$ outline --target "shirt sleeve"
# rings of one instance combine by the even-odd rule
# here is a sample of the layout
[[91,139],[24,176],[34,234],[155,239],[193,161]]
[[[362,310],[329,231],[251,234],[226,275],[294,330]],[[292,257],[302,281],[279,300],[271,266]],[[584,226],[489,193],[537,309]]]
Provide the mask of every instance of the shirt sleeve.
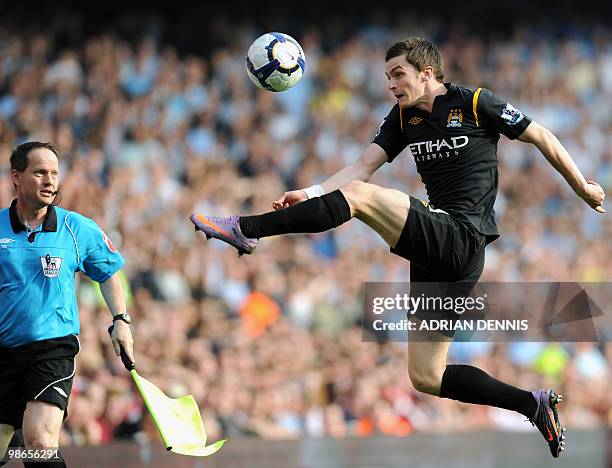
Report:
[[79,261],[79,270],[96,282],[102,283],[119,271],[124,264],[125,260],[100,227],[92,220],[76,213],[70,213],[74,218],[72,224],[74,224],[74,234],[76,238]]
[[397,155],[405,149],[408,143],[406,136],[403,134],[401,126],[401,116],[399,108],[399,105],[396,104],[385,118],[382,123],[373,141],[383,149],[387,155],[389,163],[393,161]]
[[479,93],[477,89],[478,94],[475,98],[477,105],[477,116],[480,121],[493,130],[506,136],[511,139],[516,139],[525,130],[532,120],[509,103],[503,100],[488,89],[481,88]]

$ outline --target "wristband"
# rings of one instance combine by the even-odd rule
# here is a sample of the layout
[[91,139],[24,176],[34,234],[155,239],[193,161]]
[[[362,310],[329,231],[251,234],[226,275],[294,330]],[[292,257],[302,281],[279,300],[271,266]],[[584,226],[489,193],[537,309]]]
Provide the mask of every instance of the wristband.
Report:
[[308,187],[303,189],[303,190],[306,194],[308,199],[321,196],[325,194],[326,193],[322,186],[320,185],[315,185]]

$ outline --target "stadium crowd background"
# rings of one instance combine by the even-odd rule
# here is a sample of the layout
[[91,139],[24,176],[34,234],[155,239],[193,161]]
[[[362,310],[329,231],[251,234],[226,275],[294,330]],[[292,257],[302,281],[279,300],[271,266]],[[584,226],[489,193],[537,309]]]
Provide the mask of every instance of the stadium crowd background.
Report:
[[[0,27],[0,206],[7,206],[12,198],[8,158],[13,146],[27,140],[55,141],[61,153],[61,205],[96,219],[126,257],[125,278],[130,287],[137,362],[140,372],[171,395],[193,393],[202,408],[210,439],[248,435],[272,438],[366,436],[372,434],[406,435],[416,431],[533,430],[522,418],[504,410],[460,404],[416,393],[408,379],[405,343],[362,343],[359,324],[363,281],[408,281],[409,263],[390,254],[381,239],[355,220],[330,233],[264,239],[254,256],[241,258],[220,242],[205,242],[194,233],[188,216],[192,211],[217,215],[265,212],[283,191],[314,184],[360,155],[393,103],[386,89],[383,57],[388,44],[416,33],[436,40],[444,53],[447,80],[473,87],[487,86],[556,133],[587,177],[597,180],[609,193],[612,186],[612,31],[604,28],[516,28],[486,42],[459,26],[447,31],[440,22],[402,19],[401,27],[376,21],[330,37],[315,25],[295,34],[307,54],[307,74],[296,88],[280,95],[259,91],[245,77],[243,58],[248,45],[262,30],[221,20],[211,22],[217,42],[204,56],[179,52],[153,27],[138,40],[124,40],[120,35],[101,33],[62,43],[63,24],[25,33]],[[612,270],[612,223],[583,204],[533,147],[502,138],[500,142],[500,191],[495,209],[503,237],[489,247],[483,281],[609,281]],[[452,345],[451,359],[478,365],[504,380],[529,389],[553,384],[566,397],[562,420],[569,429],[612,425],[612,344],[474,343]],[[106,331],[110,318],[94,285],[83,278],[79,285],[82,349],[61,445],[98,444],[153,431],[127,373],[113,353]],[[409,153],[377,173],[372,182],[426,197]]]

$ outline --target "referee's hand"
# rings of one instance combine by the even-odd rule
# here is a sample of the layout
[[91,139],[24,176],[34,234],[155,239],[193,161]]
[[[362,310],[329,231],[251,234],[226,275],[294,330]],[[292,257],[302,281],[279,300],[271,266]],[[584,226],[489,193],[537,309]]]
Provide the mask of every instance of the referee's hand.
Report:
[[284,193],[282,197],[272,203],[274,210],[284,209],[299,203],[308,199],[308,198],[304,190],[298,190],[290,191]]
[[132,363],[135,363],[133,352],[133,339],[130,327],[128,324],[120,320],[116,320],[111,334],[111,339],[116,355],[119,356],[122,348],[129,359]]

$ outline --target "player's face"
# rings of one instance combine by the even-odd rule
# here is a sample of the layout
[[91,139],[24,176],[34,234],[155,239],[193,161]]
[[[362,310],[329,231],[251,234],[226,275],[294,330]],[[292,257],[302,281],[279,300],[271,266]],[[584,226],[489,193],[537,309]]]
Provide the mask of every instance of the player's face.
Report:
[[47,148],[37,148],[29,152],[28,159],[28,164],[24,172],[20,173],[18,171],[12,170],[13,180],[17,187],[17,192],[20,197],[37,208],[41,208],[51,204],[54,200],[57,191],[59,180],[59,173],[58,160],[55,154]]
[[401,55],[393,58],[386,62],[385,73],[389,81],[389,89],[397,100],[400,107],[405,108],[412,106],[425,94],[425,80],[422,79],[422,73],[418,71],[415,67],[407,62],[405,55]]

